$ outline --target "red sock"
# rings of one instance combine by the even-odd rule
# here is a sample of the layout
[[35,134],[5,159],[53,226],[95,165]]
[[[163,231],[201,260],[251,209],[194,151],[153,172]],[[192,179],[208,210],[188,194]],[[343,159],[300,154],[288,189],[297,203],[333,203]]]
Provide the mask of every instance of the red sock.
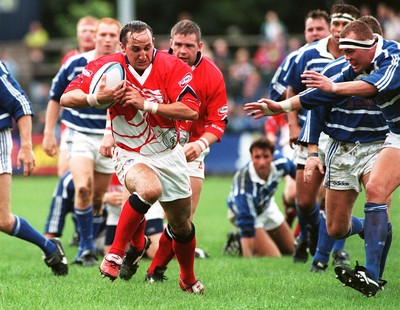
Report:
[[144,218],[142,222],[139,224],[138,228],[131,239],[130,240],[130,244],[131,246],[136,248],[137,251],[141,251],[144,248],[145,244],[145,237],[144,239],[145,233],[144,235],[146,224],[146,219]]
[[115,235],[114,240],[110,248],[109,253],[116,254],[122,257],[125,253],[126,247],[129,241],[133,236],[137,230],[144,215],[139,213],[131,207],[128,199],[125,203],[122,209],[119,220],[116,230],[116,234]]
[[180,266],[180,277],[183,282],[188,285],[193,285],[197,281],[194,272],[195,246],[196,248],[196,237],[194,236],[192,240],[186,243],[180,243],[173,239],[172,243],[172,247]]
[[163,268],[167,266],[169,262],[173,259],[174,255],[174,253],[172,247],[172,241],[166,234],[166,230],[164,230],[159,240],[159,246],[156,252],[149,268],[148,271],[149,274],[153,274],[156,266],[163,267]]

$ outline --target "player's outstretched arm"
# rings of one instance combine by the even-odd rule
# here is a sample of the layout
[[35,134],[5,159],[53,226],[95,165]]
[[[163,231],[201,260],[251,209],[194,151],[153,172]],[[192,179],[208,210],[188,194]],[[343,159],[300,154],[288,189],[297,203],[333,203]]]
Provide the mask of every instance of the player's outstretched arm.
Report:
[[369,97],[374,95],[379,91],[374,85],[369,83],[362,80],[356,81],[349,81],[337,83],[332,82],[329,78],[319,73],[312,71],[304,71],[301,76],[303,80],[301,81],[308,87],[313,87],[325,92],[343,96],[350,96]]
[[278,102],[269,99],[263,98],[255,102],[245,103],[244,109],[247,113],[247,115],[255,119],[259,119],[265,116],[272,116],[291,111],[298,110],[302,108],[300,103],[299,96],[293,96],[295,97]]

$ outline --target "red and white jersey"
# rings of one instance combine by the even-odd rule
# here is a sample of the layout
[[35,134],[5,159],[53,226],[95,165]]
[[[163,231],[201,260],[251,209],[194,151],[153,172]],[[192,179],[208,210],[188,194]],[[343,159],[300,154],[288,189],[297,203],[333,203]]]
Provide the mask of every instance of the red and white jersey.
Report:
[[192,67],[195,84],[194,85],[196,93],[200,102],[200,107],[199,116],[197,120],[193,122],[187,121],[181,121],[181,128],[189,132],[189,140],[190,142],[198,140],[205,132],[211,133],[218,137],[219,141],[221,139],[226,126],[228,114],[228,110],[226,89],[223,75],[219,69],[211,59],[198,53],[198,58]]
[[[189,66],[177,58],[164,52],[154,49],[153,60],[151,64],[142,75],[138,74],[129,63],[126,56],[121,53],[101,57],[89,63],[84,70],[68,87],[66,91],[79,88],[88,94],[91,80],[97,70],[106,63],[113,62],[119,62],[125,68],[127,84],[133,86],[148,101],[160,104],[168,104],[178,101],[199,112],[199,103],[193,85],[192,71]],[[130,105],[126,107],[116,104],[109,109],[114,140],[118,146],[126,150],[136,152],[145,156],[162,153],[175,147],[179,140],[179,121],[138,110]]]

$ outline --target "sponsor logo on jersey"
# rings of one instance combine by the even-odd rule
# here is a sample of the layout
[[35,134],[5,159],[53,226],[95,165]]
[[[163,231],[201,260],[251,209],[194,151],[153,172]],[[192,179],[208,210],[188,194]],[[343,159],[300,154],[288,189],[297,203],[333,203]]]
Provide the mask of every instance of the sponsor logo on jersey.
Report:
[[228,113],[228,105],[226,105],[218,109],[218,115],[223,116],[223,115],[227,115]]
[[191,73],[187,73],[182,79],[183,80],[180,80],[178,84],[179,84],[179,86],[183,88],[184,87],[190,82],[193,78]]
[[82,71],[82,73],[83,75],[89,77],[93,75],[93,71],[85,69]]

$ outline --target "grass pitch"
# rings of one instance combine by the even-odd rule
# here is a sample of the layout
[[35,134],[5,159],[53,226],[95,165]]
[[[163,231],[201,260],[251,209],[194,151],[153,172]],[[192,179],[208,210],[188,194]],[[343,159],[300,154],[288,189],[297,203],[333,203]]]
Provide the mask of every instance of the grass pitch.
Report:
[[[118,279],[114,282],[102,278],[97,267],[84,268],[71,265],[68,277],[55,277],[42,261],[40,249],[23,241],[0,233],[1,252],[0,257],[0,309],[192,309],[397,309],[400,302],[400,273],[399,269],[400,245],[397,232],[400,227],[399,190],[395,193],[392,206],[391,217],[394,232],[392,247],[390,252],[384,277],[388,282],[383,292],[379,292],[375,298],[367,298],[350,288],[342,287],[339,281],[335,279],[331,264],[325,274],[313,274],[309,272],[311,257],[306,264],[294,264],[292,257],[247,259],[225,256],[221,252],[227,234],[232,228],[226,217],[227,210],[225,200],[230,188],[231,178],[212,176],[208,176],[205,181],[201,199],[195,220],[198,245],[212,256],[208,259],[195,259],[196,276],[202,280],[206,288],[206,296],[195,296],[182,292],[178,285],[178,266],[176,260],[172,261],[166,272],[168,280],[163,283],[150,284],[144,283],[144,276],[150,261],[145,259],[141,263],[137,273],[128,283]],[[13,177],[12,212],[26,218],[38,231],[43,231],[52,192],[57,181],[55,177],[36,177],[28,179]],[[346,248],[349,252],[352,266],[357,260],[364,265],[365,257],[362,240],[355,236],[347,240]],[[72,233],[72,223],[69,219],[62,239],[69,262],[73,261],[77,248],[67,245]],[[362,193],[354,212],[360,217],[363,213],[364,193]]]

